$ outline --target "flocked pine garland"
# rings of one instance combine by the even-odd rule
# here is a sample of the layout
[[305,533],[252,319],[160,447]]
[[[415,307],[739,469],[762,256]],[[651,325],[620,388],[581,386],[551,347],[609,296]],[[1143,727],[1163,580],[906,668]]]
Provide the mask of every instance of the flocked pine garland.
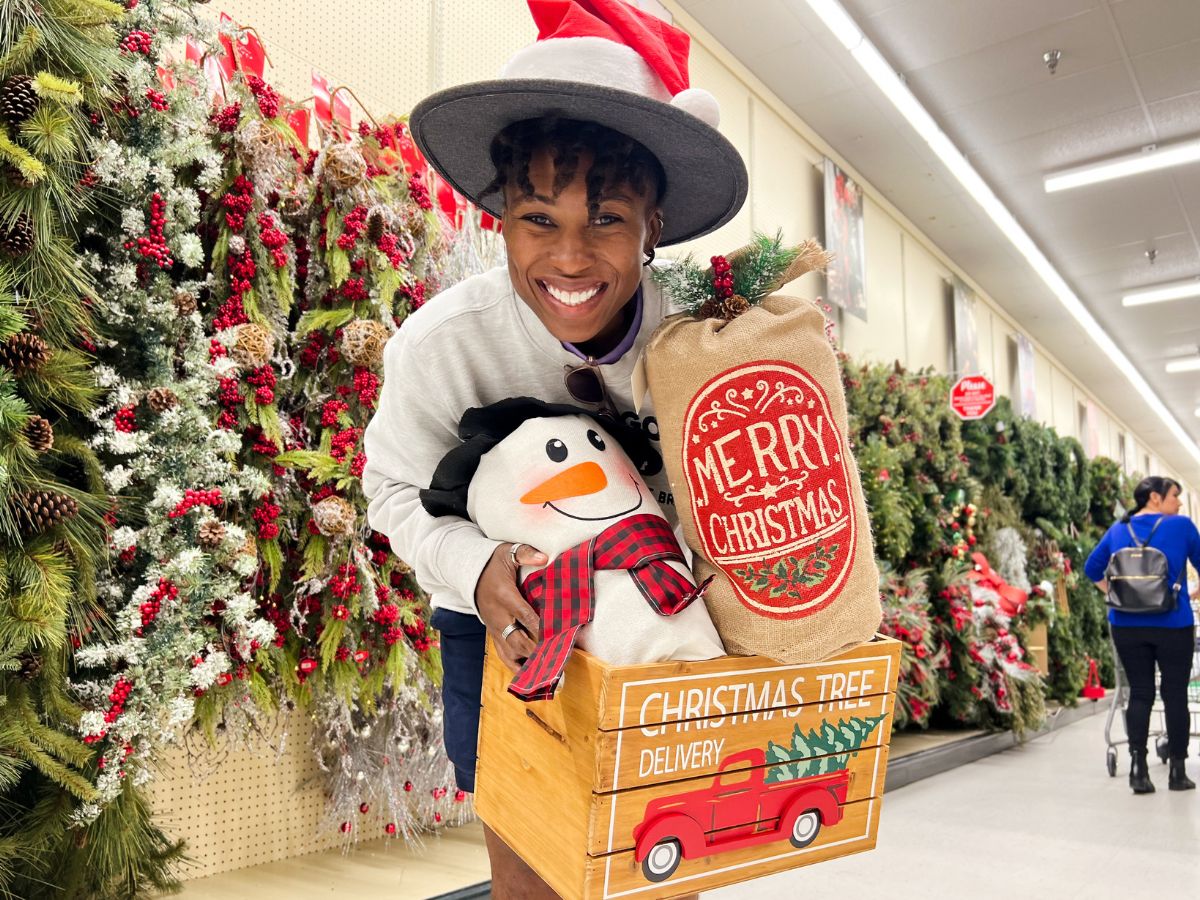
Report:
[[793,247],[784,246],[781,231],[772,237],[757,232],[749,244],[727,256],[712,256],[709,269],[701,269],[690,254],[670,266],[654,270],[654,279],[675,305],[688,314],[701,318],[732,319],[805,272],[824,269],[830,257],[815,241],[810,240]]

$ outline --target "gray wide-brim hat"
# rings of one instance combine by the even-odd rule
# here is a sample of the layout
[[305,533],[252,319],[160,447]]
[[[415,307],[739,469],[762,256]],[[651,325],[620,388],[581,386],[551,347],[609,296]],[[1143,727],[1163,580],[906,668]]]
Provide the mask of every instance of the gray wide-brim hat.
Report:
[[545,117],[557,117],[594,122],[637,140],[659,160],[667,179],[660,206],[664,222],[659,246],[682,242],[709,233],[732,219],[743,206],[748,190],[748,174],[740,153],[715,127],[683,107],[664,100],[605,85],[553,78],[517,78],[469,83],[443,90],[420,101],[409,118],[412,137],[430,164],[462,195],[499,219],[503,213],[502,193],[481,194],[497,176],[490,154],[491,142],[502,129],[515,122]]

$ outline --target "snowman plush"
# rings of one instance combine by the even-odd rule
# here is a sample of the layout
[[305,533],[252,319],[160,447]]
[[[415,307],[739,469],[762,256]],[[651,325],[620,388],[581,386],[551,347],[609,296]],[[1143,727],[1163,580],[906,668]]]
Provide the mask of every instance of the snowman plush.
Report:
[[509,686],[512,693],[528,701],[552,696],[572,647],[578,645],[607,663],[623,665],[674,660],[700,660],[724,655],[724,650],[677,540],[640,473],[654,474],[662,460],[640,433],[572,406],[549,404],[526,398],[514,398],[466,413],[459,429],[464,443],[444,458],[421,502],[432,515],[460,515],[473,520],[490,539],[535,546],[552,560],[545,568],[524,567],[519,574],[522,593],[540,613],[541,642]]

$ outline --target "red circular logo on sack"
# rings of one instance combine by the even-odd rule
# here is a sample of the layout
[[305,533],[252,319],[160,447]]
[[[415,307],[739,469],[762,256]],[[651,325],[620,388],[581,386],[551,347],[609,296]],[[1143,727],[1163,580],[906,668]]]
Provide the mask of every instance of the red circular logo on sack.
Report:
[[724,572],[745,607],[761,615],[788,619],[805,617],[829,605],[845,582],[853,562],[857,536],[856,509],[849,492],[850,482],[846,448],[820,385],[804,370],[787,362],[775,361],[743,365],[716,376],[696,395],[687,411],[683,435],[683,459],[694,517],[705,557]]

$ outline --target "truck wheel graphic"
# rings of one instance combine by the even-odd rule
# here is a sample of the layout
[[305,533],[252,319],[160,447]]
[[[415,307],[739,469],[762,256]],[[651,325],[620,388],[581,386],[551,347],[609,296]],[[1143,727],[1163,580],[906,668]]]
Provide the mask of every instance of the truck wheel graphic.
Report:
[[652,882],[662,882],[671,876],[677,868],[681,860],[681,846],[679,840],[674,838],[666,838],[655,844],[642,862],[642,870],[645,877]]
[[802,813],[794,820],[789,837],[791,844],[797,848],[804,848],[813,842],[819,834],[821,824],[820,815],[817,810],[809,810]]

